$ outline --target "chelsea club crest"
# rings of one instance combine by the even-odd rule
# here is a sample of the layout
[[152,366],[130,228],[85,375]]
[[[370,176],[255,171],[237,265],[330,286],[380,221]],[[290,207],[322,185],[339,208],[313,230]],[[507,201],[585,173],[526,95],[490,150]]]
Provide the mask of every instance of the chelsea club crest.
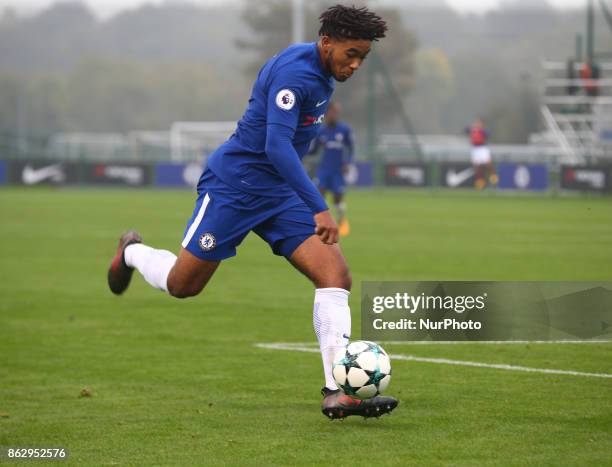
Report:
[[206,232],[201,235],[199,239],[199,245],[202,250],[206,252],[213,250],[216,246],[216,240],[213,234],[208,232]]

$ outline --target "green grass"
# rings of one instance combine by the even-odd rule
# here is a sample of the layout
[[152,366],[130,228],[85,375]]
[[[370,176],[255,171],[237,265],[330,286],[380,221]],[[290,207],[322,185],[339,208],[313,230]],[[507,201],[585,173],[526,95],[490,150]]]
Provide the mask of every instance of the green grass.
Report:
[[[321,377],[320,358],[316,353],[272,351],[253,347],[256,342],[313,342],[311,319],[312,286],[253,234],[243,243],[236,258],[223,263],[202,296],[181,302],[152,289],[138,276],[125,296],[117,299],[106,290],[105,273],[119,233],[127,227],[138,227],[147,243],[176,251],[195,197],[187,192],[60,190],[0,190],[0,446],[64,446],[71,451],[71,465],[519,465],[609,465],[612,448],[612,380],[396,361],[390,392],[402,400],[394,415],[377,420],[352,419],[331,423],[319,413]],[[604,198],[505,197],[483,194],[388,191],[351,192],[349,202],[352,234],[342,243],[356,284],[351,299],[355,329],[359,329],[358,309],[361,280],[612,280],[612,199]],[[612,373],[612,345],[467,345],[455,346],[389,345],[391,353],[592,372]],[[81,388],[89,388],[93,397],[78,398]]]

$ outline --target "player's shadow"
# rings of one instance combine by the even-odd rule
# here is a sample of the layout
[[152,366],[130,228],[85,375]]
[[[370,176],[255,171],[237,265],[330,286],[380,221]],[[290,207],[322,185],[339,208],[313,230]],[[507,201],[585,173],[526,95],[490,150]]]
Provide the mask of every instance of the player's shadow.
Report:
[[334,420],[322,421],[321,425],[329,427],[332,429],[341,429],[349,426],[351,430],[375,430],[383,432],[396,433],[398,429],[415,431],[419,429],[416,423],[405,420],[401,420],[402,417],[398,414],[386,415],[379,417],[366,418],[355,416],[348,417],[343,420]]

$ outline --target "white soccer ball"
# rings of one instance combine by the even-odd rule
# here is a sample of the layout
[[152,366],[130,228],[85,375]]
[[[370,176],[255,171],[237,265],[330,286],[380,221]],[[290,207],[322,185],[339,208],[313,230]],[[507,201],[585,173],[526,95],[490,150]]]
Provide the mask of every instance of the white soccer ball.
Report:
[[337,353],[334,358],[333,369],[333,375],[337,385],[347,394],[362,399],[367,399],[375,396],[385,391],[389,384],[391,377],[391,368],[389,356],[378,344],[368,341],[355,341]]

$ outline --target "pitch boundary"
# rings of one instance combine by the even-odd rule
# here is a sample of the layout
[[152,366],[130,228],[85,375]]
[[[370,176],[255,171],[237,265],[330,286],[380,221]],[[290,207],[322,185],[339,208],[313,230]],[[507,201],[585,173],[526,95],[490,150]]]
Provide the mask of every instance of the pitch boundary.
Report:
[[[412,361],[416,362],[462,366],[503,370],[534,373],[598,378],[608,378],[612,379],[612,374],[604,373],[594,373],[570,370],[566,370],[539,368],[528,367],[506,364],[496,364],[440,358],[417,357],[412,355],[394,354],[390,354],[391,359],[395,360]],[[278,350],[319,353],[319,348],[313,346],[309,343],[258,343],[254,346],[261,348],[271,350]]]
[[538,345],[543,344],[593,344],[612,343],[612,340],[607,340],[601,339],[599,340],[549,340],[545,341],[541,340],[523,340],[501,341],[422,341],[380,341],[380,343],[398,345],[452,345],[475,344],[493,345],[506,344],[534,344]]

